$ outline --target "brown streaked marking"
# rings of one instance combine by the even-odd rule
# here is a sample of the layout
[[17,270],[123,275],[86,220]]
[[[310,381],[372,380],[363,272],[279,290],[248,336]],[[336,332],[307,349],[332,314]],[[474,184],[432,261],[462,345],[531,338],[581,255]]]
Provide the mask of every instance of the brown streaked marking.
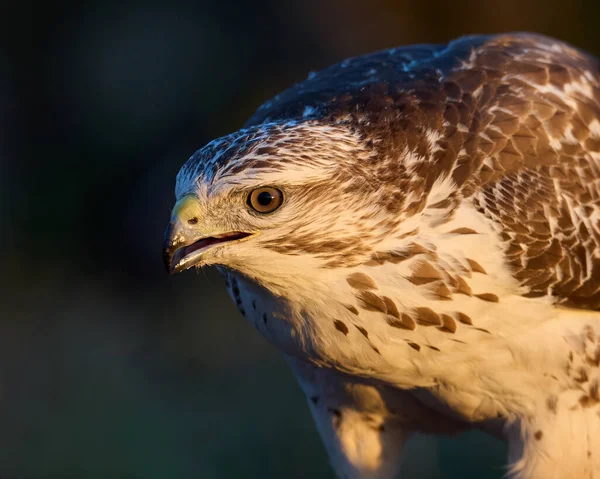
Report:
[[278,150],[275,146],[269,145],[265,145],[267,146],[262,146],[256,149],[255,151],[255,155],[259,156],[276,154]]
[[450,315],[446,314],[441,314],[440,317],[442,321],[442,325],[439,329],[443,331],[446,331],[451,333],[455,333],[457,328],[457,325],[455,321]]
[[379,311],[385,313],[387,312],[387,308],[385,303],[383,299],[377,295],[369,291],[361,291],[356,294],[357,298],[361,301],[361,308],[372,311]]
[[583,367],[582,367],[578,369],[577,374],[578,375],[573,378],[576,382],[580,383],[584,383],[588,381],[589,379],[587,372]]
[[453,203],[451,198],[447,198],[445,199],[437,202],[428,206],[428,208],[437,209],[442,209],[450,207]]
[[381,265],[387,261],[393,264],[398,264],[412,257],[414,255],[410,252],[398,251],[390,251],[385,253],[384,253],[383,257],[380,257]]
[[361,290],[378,289],[378,287],[374,280],[366,274],[359,272],[355,272],[347,277],[346,279],[349,285],[353,288]]
[[399,239],[403,239],[410,236],[414,236],[418,234],[419,233],[419,229],[418,227],[413,230],[400,235],[395,238]]
[[368,266],[370,267],[383,265],[384,261],[380,260],[376,257],[377,253],[373,254],[375,255],[372,255],[371,259],[363,263],[364,266]]
[[472,319],[466,314],[461,312],[457,312],[454,314],[456,314],[458,321],[464,324],[471,325],[473,324]]
[[429,348],[435,351],[440,352],[441,352],[440,349],[434,346],[429,345],[425,345]]
[[429,249],[420,244],[414,242],[407,246],[409,247],[403,250],[408,252],[412,255],[429,253],[433,252]]
[[489,330],[482,328],[476,327],[473,327],[474,330],[477,330],[488,334],[492,334],[491,333]]
[[470,296],[472,295],[472,291],[465,279],[460,276],[456,277],[457,284],[456,291],[463,294]]
[[423,260],[417,262],[416,266],[413,270],[413,274],[407,278],[410,282],[416,285],[420,285],[429,283],[443,278],[440,272],[427,261]]
[[479,263],[472,259],[468,258],[467,259],[467,263],[468,262],[470,267],[473,272],[479,272],[477,273],[488,274],[485,270]]
[[480,294],[475,294],[474,296],[482,300],[490,302],[499,302],[499,300],[498,296],[492,293],[482,293]]
[[401,250],[395,251],[376,252],[371,255],[371,259],[364,264],[368,266],[376,266],[384,264],[385,262],[389,262],[393,264],[397,264],[420,254],[434,254],[429,250],[418,244],[414,243]]
[[534,436],[537,441],[541,440],[543,436],[543,432],[540,430],[539,430],[535,432]]
[[436,299],[444,300],[448,300],[452,299],[452,294],[446,284],[440,281],[433,284],[431,288],[431,292],[438,298]]
[[474,230],[471,229],[466,227],[462,227],[453,230],[448,233],[451,234],[459,234],[463,235],[474,234],[480,234]]
[[556,414],[557,410],[558,398],[556,395],[552,395],[547,398],[546,403],[548,410],[553,413]]
[[406,343],[412,348],[417,351],[420,351],[421,348],[420,347],[417,343],[411,342]]
[[439,315],[431,309],[426,307],[416,307],[417,317],[417,321],[422,324],[429,326],[442,326],[442,321]]
[[348,326],[347,328],[346,324],[339,320],[335,320],[334,323],[336,329],[345,335],[347,335],[349,331]]
[[600,390],[598,381],[596,379],[591,385],[589,391],[589,395],[592,399],[596,401],[600,401]]
[[416,324],[414,320],[406,313],[402,313],[401,317],[399,319],[391,316],[386,317],[388,325],[397,328],[402,329],[413,330],[416,328]]
[[578,401],[582,408],[588,408],[593,406],[597,404],[599,400],[596,400],[587,395],[584,395],[579,398],[579,401]]
[[335,408],[327,408],[327,411],[332,414],[333,426],[335,429],[339,428],[342,414],[341,411]]
[[363,336],[368,339],[368,332],[364,327],[358,326],[355,325],[356,329],[358,329]]
[[585,360],[587,364],[591,366],[598,367],[600,366],[600,346],[598,346],[591,357],[587,354]]
[[356,315],[360,314],[359,313],[358,309],[352,305],[350,305],[344,304],[344,307],[351,312]]
[[464,341],[452,338],[448,338],[452,341],[462,344],[468,344]]
[[392,299],[386,296],[383,296],[382,298],[384,302],[387,309],[387,314],[388,314],[395,317],[396,318],[400,319],[400,313],[396,305]]

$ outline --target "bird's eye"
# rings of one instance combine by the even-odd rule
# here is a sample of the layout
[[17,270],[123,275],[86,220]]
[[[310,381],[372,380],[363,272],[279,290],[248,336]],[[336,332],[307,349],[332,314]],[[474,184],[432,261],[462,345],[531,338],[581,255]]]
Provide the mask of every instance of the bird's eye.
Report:
[[254,190],[248,195],[247,202],[250,207],[257,212],[265,214],[266,213],[270,213],[274,211],[279,207],[280,207],[283,201],[283,195],[280,190],[272,187],[262,187]]

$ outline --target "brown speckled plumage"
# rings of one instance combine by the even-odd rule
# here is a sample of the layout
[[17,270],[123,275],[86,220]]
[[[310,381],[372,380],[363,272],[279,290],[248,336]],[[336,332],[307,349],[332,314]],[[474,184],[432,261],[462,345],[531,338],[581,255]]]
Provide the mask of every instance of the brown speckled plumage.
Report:
[[[191,257],[187,265],[221,265],[236,305],[259,332],[283,351],[299,379],[337,472],[350,478],[392,478],[398,469],[404,440],[433,418],[445,417],[453,431],[470,426],[493,431],[509,440],[510,478],[521,479],[584,477],[600,472],[600,459],[588,452],[600,448],[600,120],[600,74],[598,60],[560,41],[531,33],[465,37],[444,45],[415,45],[352,58],[311,75],[261,106],[241,130],[213,141],[193,155],[179,172],[176,191],[178,200],[166,239],[167,259]],[[247,202],[251,192],[263,187],[278,189],[282,206],[264,215]],[[402,407],[419,414],[408,421]]]
[[[600,222],[598,206],[600,191],[600,136],[591,134],[590,127],[600,116],[600,89],[597,60],[564,44],[536,35],[514,35],[465,37],[447,45],[423,45],[393,49],[346,61],[328,68],[282,93],[261,107],[246,125],[251,126],[264,122],[301,119],[307,107],[313,108],[310,117],[351,124],[377,152],[381,166],[377,176],[381,185],[394,184],[389,194],[379,195],[384,209],[409,215],[423,209],[423,204],[404,205],[403,190],[426,191],[440,175],[451,173],[459,189],[454,197],[446,200],[450,205],[461,197],[469,197],[482,213],[496,221],[505,238],[507,260],[530,296],[553,294],[562,302],[585,308],[600,308],[600,261],[595,252],[600,248]],[[408,173],[402,165],[390,165],[405,151],[416,152],[422,159],[415,172]],[[584,82],[589,94],[576,94],[570,102],[561,94],[567,86]],[[350,188],[367,188],[359,165],[345,173],[356,177]],[[435,148],[427,138],[427,130],[440,133]],[[385,254],[375,254],[372,261],[383,261]]]

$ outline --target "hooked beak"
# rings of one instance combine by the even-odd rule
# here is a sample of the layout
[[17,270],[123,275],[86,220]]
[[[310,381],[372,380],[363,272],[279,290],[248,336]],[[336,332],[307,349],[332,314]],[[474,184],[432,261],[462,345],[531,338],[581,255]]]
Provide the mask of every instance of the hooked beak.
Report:
[[185,195],[177,202],[172,211],[171,219],[164,236],[163,257],[168,274],[178,273],[203,262],[205,252],[219,244],[236,242],[254,235],[257,233],[242,232],[238,231],[222,232],[208,231],[206,227],[202,225],[200,214],[201,210],[198,200],[194,195]]

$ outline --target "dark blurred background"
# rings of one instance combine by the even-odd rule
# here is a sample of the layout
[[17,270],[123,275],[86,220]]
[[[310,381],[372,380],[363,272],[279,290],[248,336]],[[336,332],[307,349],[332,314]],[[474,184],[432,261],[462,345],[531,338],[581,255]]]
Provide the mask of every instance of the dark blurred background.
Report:
[[[236,130],[262,102],[314,70],[353,55],[415,42],[445,42],[461,34],[529,30],[556,36],[595,53],[600,53],[600,4],[596,0],[410,1],[297,0],[285,1],[114,2],[110,0],[68,3],[3,0],[0,5],[0,260],[0,478],[16,478],[333,478],[302,393],[280,357],[237,313],[215,271],[166,277],[161,261],[162,234],[172,205],[175,173],[191,153],[213,138]],[[475,432],[455,439],[420,438],[410,447],[406,478],[501,478],[505,449],[501,443]]]

